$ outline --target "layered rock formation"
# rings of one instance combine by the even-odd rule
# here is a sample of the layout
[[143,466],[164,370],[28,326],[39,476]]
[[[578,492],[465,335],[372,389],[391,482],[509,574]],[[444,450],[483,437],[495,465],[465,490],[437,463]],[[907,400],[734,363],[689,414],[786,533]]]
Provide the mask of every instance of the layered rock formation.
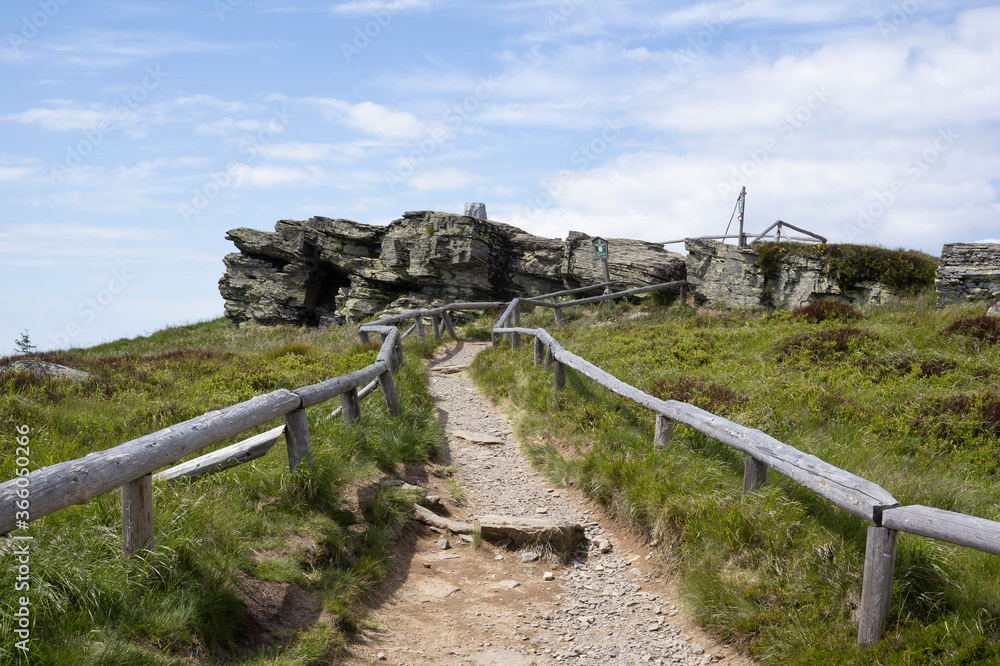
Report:
[[987,300],[1000,296],[1000,244],[992,243],[956,243],[943,245],[941,259],[943,264],[938,268],[935,283],[938,307],[981,300]]
[[686,261],[687,279],[697,303],[710,306],[719,305],[730,307],[758,307],[766,305],[784,309],[793,309],[820,298],[833,298],[857,304],[882,304],[897,295],[890,287],[877,282],[862,282],[847,290],[842,289],[831,276],[825,263],[817,258],[793,254],[782,258],[773,274],[766,276],[759,265],[757,251],[753,246],[739,247],[711,240],[686,239],[685,246],[688,253]]
[[[593,251],[591,237],[572,231],[566,241],[536,237],[509,225],[468,216],[424,211],[407,213],[384,228],[317,216],[306,221],[280,220],[272,233],[238,227],[227,234],[241,252],[225,256],[226,273],[219,282],[227,316],[236,324],[252,321],[264,324],[309,324],[354,323],[372,318],[378,312],[410,309],[457,301],[507,300],[515,296],[537,294],[603,282],[603,270]],[[654,243],[610,238],[610,277],[633,287],[684,279],[684,258]]]

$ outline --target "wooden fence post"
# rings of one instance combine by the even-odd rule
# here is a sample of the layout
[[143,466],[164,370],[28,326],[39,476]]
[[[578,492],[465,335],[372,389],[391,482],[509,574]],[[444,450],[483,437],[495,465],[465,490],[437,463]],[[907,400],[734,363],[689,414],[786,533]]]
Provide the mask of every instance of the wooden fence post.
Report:
[[367,331],[359,330],[358,333],[360,340],[362,344],[368,344],[370,340],[369,335]]
[[126,560],[140,549],[153,549],[152,494],[152,474],[147,474],[121,486],[123,555]]
[[360,424],[360,403],[358,393],[356,388],[352,388],[341,394],[342,413],[345,424],[350,425],[356,421]]
[[432,314],[430,317],[431,319],[433,335],[434,335],[435,339],[440,339],[441,333],[442,325],[437,315]]
[[662,414],[656,414],[654,442],[655,446],[661,448],[667,444],[672,437],[675,422]]
[[402,341],[402,337],[397,335],[394,353],[396,360],[395,371],[404,366],[404,355]]
[[395,389],[391,369],[378,376],[378,382],[388,410],[397,417],[401,417],[401,410],[397,394]]
[[864,645],[874,645],[883,637],[891,599],[896,551],[897,531],[885,527],[872,526],[867,529],[866,552],[857,643]]
[[416,316],[415,319],[416,331],[418,336],[421,341],[425,341],[426,339],[424,325],[422,316]]
[[751,457],[747,457],[745,460],[743,490],[744,497],[758,489],[766,484],[768,465]]
[[680,288],[680,304],[685,307],[687,303],[687,286],[683,284]]
[[553,310],[555,322],[557,325],[563,322],[562,308],[556,306]]
[[545,345],[538,337],[534,337],[534,366],[537,367],[544,363],[545,351]]
[[554,380],[554,387],[557,392],[561,390],[565,387],[566,379],[565,365],[561,363],[557,360],[553,360]]
[[457,336],[454,329],[452,320],[451,320],[449,312],[446,309],[442,314],[442,320],[447,331],[449,335],[451,335],[453,339],[458,340]]
[[545,353],[544,364],[544,368],[547,369],[553,363],[554,359],[552,352],[551,346],[546,346]]
[[310,465],[312,461],[306,412],[305,408],[300,408],[284,415],[285,429],[285,435],[290,471],[294,471],[295,467],[305,458]]
[[[512,327],[520,327],[520,303],[518,302],[515,306],[512,313]],[[512,349],[518,349],[521,342],[521,337],[520,333],[513,333],[511,339]]]

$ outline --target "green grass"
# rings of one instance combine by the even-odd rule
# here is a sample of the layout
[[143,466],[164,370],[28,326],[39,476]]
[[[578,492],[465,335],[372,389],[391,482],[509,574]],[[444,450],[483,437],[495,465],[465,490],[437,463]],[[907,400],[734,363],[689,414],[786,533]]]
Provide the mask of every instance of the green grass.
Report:
[[[313,462],[289,473],[282,440],[265,457],[218,474],[172,485],[154,483],[154,550],[127,560],[121,558],[120,499],[115,491],[31,523],[30,592],[15,592],[16,562],[5,553],[0,578],[0,663],[27,663],[12,643],[17,596],[27,593],[32,603],[31,664],[315,664],[333,660],[364,617],[363,598],[386,572],[390,546],[407,518],[409,497],[379,489],[377,479],[403,462],[433,459],[442,440],[420,357],[426,346],[407,342],[407,362],[395,379],[404,415],[392,417],[377,394],[362,403],[363,429],[326,417],[339,401],[308,409]],[[94,377],[83,384],[34,379],[27,375],[0,375],[0,477],[10,479],[15,473],[15,428],[29,426],[31,469],[82,456],[277,388],[292,389],[360,368],[374,360],[379,346],[358,344],[354,329],[235,328],[223,319],[165,330],[143,338],[35,356],[90,372]],[[327,615],[307,628],[278,636],[267,646],[245,612],[240,581],[249,578],[296,584],[316,597]],[[218,448],[278,425],[278,421],[219,444]]]
[[[567,389],[554,395],[551,374],[533,366],[530,343],[513,353],[506,344],[481,353],[473,367],[477,384],[496,400],[509,402],[518,412],[517,427],[532,461],[554,481],[574,485],[664,546],[668,565],[679,574],[684,602],[702,624],[767,664],[1000,664],[1000,557],[906,534],[899,537],[891,615],[885,640],[868,650],[855,647],[867,523],[771,472],[768,487],[741,499],[743,460],[736,452],[680,424],[665,449],[652,447],[654,416],[568,369]],[[903,504],[924,504],[1000,521],[1000,389],[1000,346],[972,308],[935,309],[931,292],[895,304],[853,312],[814,308],[807,312],[709,311],[644,304],[583,311],[575,322],[556,328],[544,313],[524,318],[523,326],[544,326],[567,348],[649,394],[689,402],[765,432],[790,445],[883,486]]]

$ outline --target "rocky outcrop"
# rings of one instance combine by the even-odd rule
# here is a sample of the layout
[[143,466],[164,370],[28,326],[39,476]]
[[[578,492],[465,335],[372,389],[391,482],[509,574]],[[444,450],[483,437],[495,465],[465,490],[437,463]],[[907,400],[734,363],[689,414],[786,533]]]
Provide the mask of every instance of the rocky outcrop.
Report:
[[0,372],[24,372],[77,382],[84,382],[92,377],[89,373],[62,365],[34,359],[20,359],[0,368]]
[[938,307],[983,300],[989,300],[1000,296],[1000,243],[956,243],[943,245],[941,257],[942,265],[938,267],[935,284]]
[[[250,321],[266,324],[324,324],[366,321],[378,312],[410,309],[457,301],[506,300],[515,296],[545,293],[604,281],[601,264],[594,256],[591,237],[572,231],[566,241],[536,237],[512,226],[469,216],[425,211],[407,213],[384,228],[345,220],[315,217],[305,221],[280,220],[272,233],[242,228],[227,233],[240,252],[225,256],[226,273],[219,282],[227,316],[238,325]],[[664,250],[661,244],[610,238],[609,275],[633,287],[684,279],[684,257]]]
[[820,298],[831,298],[855,304],[883,304],[897,295],[891,288],[878,282],[862,282],[844,290],[835,282],[824,262],[818,258],[794,254],[782,258],[770,275],[764,275],[755,246],[739,247],[711,240],[686,239],[685,244],[687,252],[687,279],[696,302],[707,306],[748,307],[772,306],[783,309],[793,309]]

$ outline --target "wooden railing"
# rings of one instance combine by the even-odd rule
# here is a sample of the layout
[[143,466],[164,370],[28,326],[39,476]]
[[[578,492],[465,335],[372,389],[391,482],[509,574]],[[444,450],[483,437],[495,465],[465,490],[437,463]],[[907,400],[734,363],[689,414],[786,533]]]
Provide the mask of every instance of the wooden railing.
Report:
[[869,521],[862,588],[861,613],[857,641],[862,644],[875,644],[883,637],[892,591],[897,533],[901,531],[1000,555],[1000,522],[925,506],[903,506],[887,491],[878,485],[783,443],[761,431],[743,426],[689,404],[673,400],[661,400],[631,386],[564,348],[543,328],[520,327],[520,306],[524,303],[556,309],[672,287],[684,288],[687,283],[675,282],[553,305],[537,298],[513,300],[502,314],[493,331],[495,345],[503,337],[509,338],[514,349],[519,348],[522,335],[534,336],[534,364],[553,368],[554,390],[563,390],[566,380],[566,367],[572,368],[605,388],[650,410],[656,415],[654,444],[663,447],[671,439],[674,423],[681,423],[745,454],[743,493],[747,494],[764,485],[768,468],[774,470],[852,514]]
[[184,476],[196,476],[221,470],[263,456],[284,432],[290,471],[311,455],[306,409],[340,395],[344,420],[349,423],[360,418],[358,387],[375,380],[380,387],[388,409],[399,417],[400,408],[392,376],[402,363],[401,335],[396,327],[382,327],[383,342],[375,362],[357,371],[294,390],[280,389],[217,411],[213,411],[111,448],[76,459],[54,464],[0,484],[0,534],[9,533],[19,526],[16,502],[26,495],[30,498],[30,519],[35,520],[72,505],[81,504],[112,490],[121,488],[123,549],[124,557],[153,544],[152,473],[201,450],[280,417],[284,417],[284,424],[268,432],[161,472],[155,477],[168,481]]
[[890,493],[878,485],[785,444],[756,429],[745,427],[684,402],[654,398],[563,348],[544,328],[520,328],[521,304],[552,308],[557,322],[563,321],[561,309],[678,287],[683,303],[688,282],[676,281],[559,303],[557,298],[615,284],[611,282],[506,302],[458,303],[394,315],[359,326],[359,338],[367,343],[371,333],[378,333],[383,341],[375,362],[355,372],[291,391],[280,389],[218,411],[214,411],[83,458],[55,464],[0,484],[0,535],[16,528],[15,507],[19,489],[30,489],[32,521],[120,487],[122,502],[123,555],[152,546],[152,473],[204,448],[283,416],[285,425],[156,474],[156,478],[167,480],[213,472],[263,456],[284,432],[290,469],[311,457],[305,410],[340,395],[342,416],[348,424],[360,418],[359,387],[366,393],[379,385],[388,409],[398,417],[400,409],[392,377],[403,361],[401,336],[396,324],[413,319],[412,327],[422,339],[426,337],[424,319],[429,317],[435,337],[448,333],[457,340],[449,311],[506,308],[492,330],[494,345],[506,336],[516,350],[523,334],[534,337],[534,365],[552,366],[555,391],[564,389],[568,366],[609,390],[655,413],[654,445],[666,446],[677,422],[746,454],[743,489],[745,495],[764,485],[768,468],[776,471],[854,515],[873,523],[868,529],[857,642],[872,645],[883,637],[891,597],[897,533],[901,531],[1000,555],[1000,522],[924,506],[901,506]]

